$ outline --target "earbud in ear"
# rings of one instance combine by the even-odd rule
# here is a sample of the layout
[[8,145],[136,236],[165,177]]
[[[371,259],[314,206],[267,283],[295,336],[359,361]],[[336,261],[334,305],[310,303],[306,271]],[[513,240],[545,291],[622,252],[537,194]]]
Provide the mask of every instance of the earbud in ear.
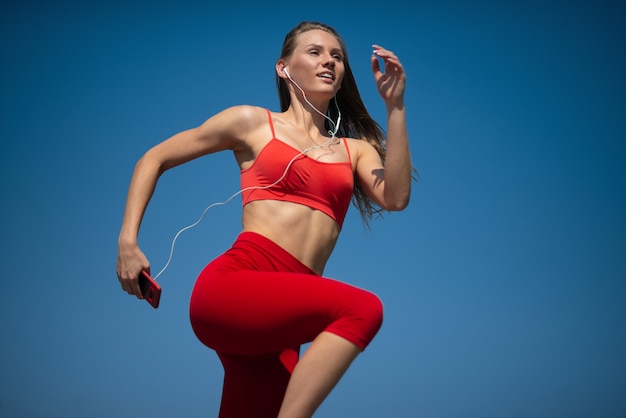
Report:
[[285,67],[284,66],[283,71],[285,74],[286,75],[289,77],[290,76],[287,70],[287,67]]

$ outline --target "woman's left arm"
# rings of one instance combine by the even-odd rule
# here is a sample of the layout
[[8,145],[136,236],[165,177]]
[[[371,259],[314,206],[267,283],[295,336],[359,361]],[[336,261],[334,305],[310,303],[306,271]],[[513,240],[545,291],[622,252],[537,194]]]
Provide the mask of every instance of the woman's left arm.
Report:
[[[386,104],[387,114],[387,144],[385,163],[383,167],[377,152],[370,145],[362,146],[357,168],[358,174],[366,192],[380,207],[386,210],[402,210],[408,205],[411,191],[412,173],[412,166],[406,126],[406,112],[404,104],[404,96],[406,77],[403,66],[394,53],[374,44],[374,52],[372,56],[372,69],[379,93]],[[385,71],[381,71],[378,57],[384,61]]]

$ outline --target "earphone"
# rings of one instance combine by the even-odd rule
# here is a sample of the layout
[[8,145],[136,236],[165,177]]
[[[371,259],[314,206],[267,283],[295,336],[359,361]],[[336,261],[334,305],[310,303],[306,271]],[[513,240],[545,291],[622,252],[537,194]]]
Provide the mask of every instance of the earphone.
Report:
[[282,175],[275,181],[271,184],[266,186],[251,186],[240,190],[235,193],[222,202],[218,202],[211,204],[204,209],[197,221],[179,230],[175,235],[171,244],[169,256],[165,265],[154,278],[156,281],[162,273],[167,269],[173,257],[174,248],[177,240],[182,233],[197,226],[203,219],[208,210],[216,206],[227,204],[238,195],[250,190],[261,189],[267,189],[273,187],[284,179],[295,160],[302,155],[312,150],[324,147],[331,144],[335,140],[335,136],[338,131],[341,118],[341,113],[335,96],[334,100],[338,113],[338,118],[336,123],[332,121],[329,117],[325,115],[309,102],[303,90],[291,77],[286,68],[282,69],[287,76],[302,93],[304,100],[318,113],[326,118],[333,127],[333,130],[328,132],[331,136],[327,141],[321,144],[309,147],[301,151],[288,162]]

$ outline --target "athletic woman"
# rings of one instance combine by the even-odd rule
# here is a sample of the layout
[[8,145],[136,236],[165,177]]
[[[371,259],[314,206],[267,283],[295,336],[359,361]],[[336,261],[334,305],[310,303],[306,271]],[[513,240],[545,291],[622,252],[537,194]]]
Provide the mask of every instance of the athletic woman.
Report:
[[[385,48],[374,45],[371,61],[374,79],[387,110],[387,137],[368,113],[360,97],[348,60],[344,42],[333,28],[317,22],[303,22],[288,32],[275,67],[282,112],[275,112],[252,106],[235,106],[218,113],[196,128],[182,131],[147,151],[136,165],[130,185],[119,241],[117,275],[124,291],[141,298],[137,277],[151,266],[137,244],[140,222],[162,172],[204,155],[227,150],[232,151],[241,170],[243,229],[231,248],[208,264],[198,277],[191,296],[190,317],[193,330],[201,342],[216,351],[225,369],[220,418],[288,418],[311,417],[356,357],[371,341],[382,323],[382,305],[378,297],[368,291],[321,276],[339,235],[351,199],[367,222],[375,212],[403,210],[409,202],[412,174],[404,104],[405,72],[398,58]],[[300,345],[312,342],[300,359]]]

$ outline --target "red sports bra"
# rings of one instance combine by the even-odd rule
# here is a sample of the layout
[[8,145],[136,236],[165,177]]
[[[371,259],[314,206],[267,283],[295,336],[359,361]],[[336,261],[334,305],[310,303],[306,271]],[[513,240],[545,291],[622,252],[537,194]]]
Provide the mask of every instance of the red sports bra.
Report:
[[[291,202],[301,204],[323,212],[342,226],[352,197],[354,185],[354,176],[351,161],[341,162],[321,162],[309,157],[293,147],[276,138],[271,113],[267,110],[272,138],[257,155],[256,159],[250,167],[241,171],[241,178],[242,200],[243,206],[250,202],[260,200],[275,200]],[[343,141],[350,160],[350,153],[344,137]]]

